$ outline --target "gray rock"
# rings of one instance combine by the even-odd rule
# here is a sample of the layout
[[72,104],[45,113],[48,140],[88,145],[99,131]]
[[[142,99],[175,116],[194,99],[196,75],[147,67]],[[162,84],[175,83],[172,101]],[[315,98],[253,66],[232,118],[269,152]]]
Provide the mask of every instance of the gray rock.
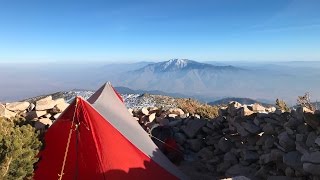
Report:
[[238,123],[234,123],[234,127],[235,126],[237,131],[241,136],[245,137],[249,135],[250,133],[247,131],[246,131],[244,127],[243,127]]
[[187,142],[191,150],[196,151],[194,152],[198,152],[201,148],[201,144],[202,144],[200,139],[189,139],[185,142]]
[[288,167],[285,169],[285,175],[289,177],[293,177],[295,174],[294,170],[292,168]]
[[300,170],[302,170],[301,153],[300,153],[297,151],[293,151],[288,153],[283,156],[283,160],[284,164],[285,164],[290,167],[296,170],[302,171]]
[[263,127],[262,131],[266,134],[270,134],[271,135],[276,134],[276,132],[273,126],[269,123],[268,123]]
[[239,108],[242,106],[240,103],[234,101],[230,103],[229,102],[227,113],[228,111],[228,114],[232,116],[236,116]]
[[292,180],[290,177],[282,176],[269,176],[267,180]]
[[282,132],[282,133],[278,135],[279,143],[287,152],[294,150],[295,150],[295,141],[290,138],[287,133],[288,132]]
[[312,131],[312,132],[309,133],[306,141],[306,145],[309,147],[313,146],[315,143],[315,141],[317,137],[316,133]]
[[315,145],[316,143],[319,147],[320,145],[320,137],[317,137],[315,140]]
[[304,118],[306,123],[314,129],[319,129],[320,123],[320,116],[319,114],[315,114],[308,112],[309,113],[304,113]]
[[320,164],[304,163],[303,164],[303,169],[304,171],[313,175],[320,176]]
[[306,153],[302,155],[301,160],[303,162],[308,162],[313,163],[320,164],[320,153],[319,151],[315,151],[317,152]]
[[299,142],[304,142],[305,140],[305,135],[303,134],[296,134],[296,141]]
[[259,158],[259,154],[255,152],[247,150],[244,150],[242,154],[243,158],[244,161],[251,162],[257,161]]
[[224,152],[226,152],[230,151],[230,150],[232,147],[232,142],[228,139],[224,137],[223,137],[219,140],[218,145],[219,149]]
[[227,170],[229,170],[227,169],[231,167],[231,163],[229,162],[223,162],[217,165],[217,172],[223,173],[224,172]]
[[198,157],[204,160],[208,160],[212,159],[214,155],[213,156],[213,151],[207,147],[203,148],[197,153],[197,155]]
[[247,166],[239,165],[241,164],[237,164],[235,165],[234,165],[227,170],[226,172],[226,176],[232,176],[230,177],[241,175],[245,175],[243,176],[249,175],[253,173],[254,173],[255,170]]
[[181,145],[185,143],[184,142],[186,141],[186,138],[184,134],[182,133],[175,133],[174,137],[177,143]]
[[206,125],[207,121],[202,119],[197,119],[199,120],[193,120],[189,121],[185,127],[182,127],[182,131],[190,138],[193,138],[199,131],[202,127]]
[[170,126],[178,126],[182,125],[182,120],[180,119],[175,120],[171,121],[167,124]]
[[223,158],[224,162],[229,162],[231,164],[237,164],[238,162],[238,160],[236,156],[231,152],[228,152],[224,154],[224,160]]
[[251,133],[256,134],[260,132],[261,132],[261,131],[260,127],[257,126],[253,124],[245,122],[241,122],[241,124],[247,131]]

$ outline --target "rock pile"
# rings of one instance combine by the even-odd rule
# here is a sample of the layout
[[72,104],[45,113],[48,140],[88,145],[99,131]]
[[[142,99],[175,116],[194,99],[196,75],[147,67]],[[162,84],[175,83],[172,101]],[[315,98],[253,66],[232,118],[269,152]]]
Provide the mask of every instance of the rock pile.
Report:
[[256,104],[249,106],[235,102],[231,102],[226,108],[219,109],[219,116],[213,119],[204,119],[197,115],[190,115],[177,108],[173,108],[165,110],[154,108],[144,108],[137,110],[128,109],[139,123],[148,131],[153,125],[157,124],[171,126],[174,131],[174,137],[179,145],[180,150],[184,153],[185,161],[191,162],[196,165],[195,169],[201,173],[210,172],[213,177],[224,177],[245,176],[251,179],[320,179],[320,115],[319,111],[313,112],[305,108],[299,108],[290,112],[283,112],[274,108],[266,108]]
[[53,100],[51,95],[41,99],[34,102],[35,103],[25,102],[15,102],[3,104],[0,104],[0,117],[13,118],[11,117],[20,116],[25,117],[26,120],[31,121],[34,123],[34,127],[39,130],[42,130],[50,126],[53,122],[55,120],[60,116],[61,112],[62,112],[67,108],[69,104],[65,102],[66,101],[62,98],[57,99]]

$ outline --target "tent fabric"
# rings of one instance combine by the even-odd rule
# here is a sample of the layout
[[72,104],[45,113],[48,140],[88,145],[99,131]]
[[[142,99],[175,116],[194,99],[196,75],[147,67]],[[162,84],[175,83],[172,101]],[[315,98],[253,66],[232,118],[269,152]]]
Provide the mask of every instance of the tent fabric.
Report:
[[[114,115],[108,117],[102,116],[95,108],[86,101],[81,98],[77,97],[53,125],[48,130],[45,136],[45,149],[39,153],[40,160],[35,171],[34,179],[38,180],[44,179],[49,180],[53,179],[57,180],[62,169],[63,161],[67,146],[70,129],[72,128],[70,141],[64,169],[62,179],[65,180],[77,179],[82,180],[92,179],[96,180],[117,179],[172,179],[184,179],[178,174],[172,173],[172,171],[168,171],[167,167],[158,163],[167,161],[155,161],[164,157],[154,147],[152,154],[147,154],[122,133],[122,130],[115,126],[110,122],[117,121],[123,121],[122,116],[118,117]],[[74,118],[74,123],[72,126],[73,116]],[[117,102],[122,102],[118,98]],[[108,118],[117,118],[112,120]],[[139,132],[136,136],[140,136]],[[118,104],[113,105],[118,107]],[[118,113],[122,113],[120,110]]]
[[106,83],[93,94],[88,100],[89,104],[90,102],[94,108],[98,110],[101,115],[106,119],[115,127],[134,145],[158,164],[169,172],[173,174],[180,179],[188,179],[176,166],[172,164],[169,160],[159,149],[154,143],[149,136],[143,129],[135,119],[130,115],[121,98],[118,97],[118,93],[114,89],[110,83]]

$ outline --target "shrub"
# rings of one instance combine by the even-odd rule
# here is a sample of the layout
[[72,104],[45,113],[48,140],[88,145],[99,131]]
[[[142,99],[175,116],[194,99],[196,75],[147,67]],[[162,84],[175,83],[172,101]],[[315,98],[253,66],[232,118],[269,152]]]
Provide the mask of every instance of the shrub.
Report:
[[38,134],[32,126],[28,125],[18,125],[21,123],[21,119],[8,119],[0,118],[0,179],[6,179],[11,180],[20,179],[31,179],[33,172],[33,166],[37,161],[36,155],[37,155],[41,145],[41,143],[38,139]]
[[214,118],[218,116],[218,112],[219,108],[218,106],[212,106],[205,104],[201,103],[198,101],[191,99],[177,99],[177,106],[183,110],[185,112],[192,114],[197,114],[205,118]]
[[277,108],[283,111],[287,112],[291,111],[290,110],[287,106],[285,102],[285,101],[277,99],[276,100],[276,104]]

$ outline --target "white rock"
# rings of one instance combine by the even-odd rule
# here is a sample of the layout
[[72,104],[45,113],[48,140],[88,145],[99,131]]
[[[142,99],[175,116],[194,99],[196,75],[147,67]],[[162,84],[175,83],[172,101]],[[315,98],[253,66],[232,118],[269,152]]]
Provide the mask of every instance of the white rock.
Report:
[[23,111],[27,109],[29,107],[30,103],[28,102],[12,102],[14,103],[10,103],[6,105],[6,108],[11,111]]
[[133,116],[133,109],[129,108],[128,111],[131,116]]
[[39,120],[35,122],[35,127],[37,130],[44,129],[46,128],[44,127],[48,125],[49,127],[52,125],[52,121],[48,118],[41,118],[43,119],[39,119]]
[[66,103],[64,99],[65,98],[59,98],[55,100],[54,100],[56,104],[59,104]]
[[11,118],[16,116],[16,113],[8,110],[8,108],[7,110],[3,104],[0,104],[0,117]]
[[175,114],[169,114],[168,117],[173,118],[177,117],[179,115]]
[[147,107],[143,107],[141,110],[142,114],[147,115],[149,115],[149,111],[148,111]]
[[47,97],[42,99],[41,99],[36,102],[36,107],[34,108],[38,111],[43,110],[48,110],[53,108],[56,104],[56,103],[53,99],[52,101],[52,97],[50,96]]
[[62,102],[63,103],[56,104],[53,109],[54,109],[55,112],[62,112],[66,109],[68,109],[66,108],[70,105],[68,103]]
[[148,119],[149,117],[149,122],[150,122],[154,121],[156,117],[156,113],[152,113],[151,115],[149,115]]
[[55,120],[56,119],[57,120],[61,114],[62,113],[58,113],[53,116]]
[[42,116],[48,113],[46,112],[48,111],[31,111],[27,113],[26,119],[31,120]]
[[181,115],[185,114],[183,110],[179,108],[170,108],[169,111],[171,114]]

